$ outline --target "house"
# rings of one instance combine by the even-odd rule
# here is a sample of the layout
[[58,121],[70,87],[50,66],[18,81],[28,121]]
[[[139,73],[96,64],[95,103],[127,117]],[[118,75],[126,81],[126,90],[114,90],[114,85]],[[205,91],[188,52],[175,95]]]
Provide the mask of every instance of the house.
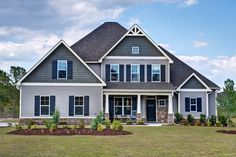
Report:
[[88,121],[93,118],[101,111],[105,112],[105,117],[110,119],[121,118],[143,119],[147,122],[172,123],[174,118],[174,113],[178,112],[186,116],[191,113],[195,118],[199,118],[200,114],[204,114],[208,117],[217,114],[216,107],[216,98],[217,92],[220,88],[214,83],[176,57],[167,50],[154,42],[138,25],[134,25],[128,30],[116,22],[105,22],[86,36],[71,46],[67,45],[65,41],[61,40],[42,58],[38,61],[18,83],[20,91],[20,119],[23,120],[30,118],[37,119],[49,118],[56,108],[61,112],[61,117],[72,121],[79,118],[82,118]]

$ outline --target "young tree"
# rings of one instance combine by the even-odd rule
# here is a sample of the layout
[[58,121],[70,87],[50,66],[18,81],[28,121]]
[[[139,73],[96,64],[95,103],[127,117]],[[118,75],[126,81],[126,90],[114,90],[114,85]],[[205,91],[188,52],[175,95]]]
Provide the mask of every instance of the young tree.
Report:
[[234,85],[234,81],[229,79],[228,79],[224,82],[225,86],[223,89],[223,91],[222,95],[217,98],[218,103],[218,107],[226,117],[228,121],[228,125],[229,125],[231,121],[230,119],[232,116],[232,115],[236,110],[236,93]]
[[24,68],[17,66],[11,66],[10,68],[10,72],[13,83],[14,84],[18,82],[26,73],[26,70]]

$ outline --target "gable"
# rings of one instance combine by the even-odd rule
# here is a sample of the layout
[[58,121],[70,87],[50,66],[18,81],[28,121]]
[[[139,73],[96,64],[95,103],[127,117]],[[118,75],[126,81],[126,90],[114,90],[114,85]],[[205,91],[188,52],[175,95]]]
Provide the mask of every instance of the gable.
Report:
[[180,88],[183,89],[206,89],[206,87],[194,76],[193,76]]
[[[44,59],[25,79],[24,78],[22,82],[28,82],[47,83],[101,83],[101,81],[84,65],[72,52],[71,54],[70,50],[62,43],[55,48],[51,54]],[[72,61],[73,63],[73,75],[72,79],[59,79],[61,80],[56,79],[52,79],[52,61],[55,60],[65,60]]]
[[[159,56],[164,57],[164,55],[144,36],[126,36],[108,55],[109,56]],[[139,54],[132,54],[132,47],[139,47]]]

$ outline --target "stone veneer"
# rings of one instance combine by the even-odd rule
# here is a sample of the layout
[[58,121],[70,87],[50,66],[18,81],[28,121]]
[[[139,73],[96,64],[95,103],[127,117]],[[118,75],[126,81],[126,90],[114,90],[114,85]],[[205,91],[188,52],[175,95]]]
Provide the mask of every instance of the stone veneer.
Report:
[[[157,97],[157,115],[156,113],[157,118],[157,122],[163,123],[167,123],[168,121],[168,97],[164,96],[159,96],[161,97]],[[160,107],[159,104],[158,99],[166,99],[166,106],[164,107]]]

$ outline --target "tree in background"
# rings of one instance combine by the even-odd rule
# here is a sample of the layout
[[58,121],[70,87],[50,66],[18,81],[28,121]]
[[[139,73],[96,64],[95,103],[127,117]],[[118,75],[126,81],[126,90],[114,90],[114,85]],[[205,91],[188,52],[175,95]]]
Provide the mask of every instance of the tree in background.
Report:
[[26,74],[26,70],[24,68],[17,66],[11,66],[10,68],[10,72],[11,78],[14,84],[15,84]]
[[218,109],[222,112],[220,113],[226,117],[228,121],[228,126],[231,122],[231,120],[230,119],[235,112],[236,110],[236,93],[234,85],[234,81],[229,79],[228,79],[224,82],[225,86],[223,89],[223,92],[221,96],[217,97],[218,105]]

